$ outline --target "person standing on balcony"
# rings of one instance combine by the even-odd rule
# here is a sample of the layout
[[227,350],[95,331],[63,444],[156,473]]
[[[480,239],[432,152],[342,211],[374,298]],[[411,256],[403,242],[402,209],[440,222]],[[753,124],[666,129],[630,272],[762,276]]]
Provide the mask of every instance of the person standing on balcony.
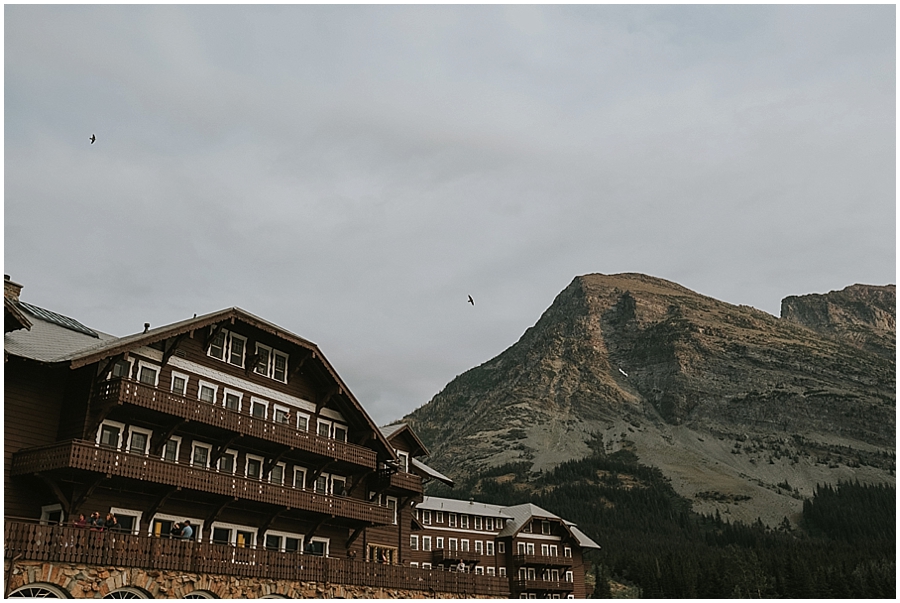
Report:
[[180,538],[187,540],[191,540],[193,535],[193,529],[189,520],[185,520],[182,525],[183,525],[180,534]]
[[80,514],[78,519],[73,522],[73,526],[79,528],[84,528],[88,527],[88,523],[84,515],[85,514]]
[[100,515],[98,511],[95,511],[91,516],[89,523],[89,527],[91,531],[103,531],[105,527],[105,521]]

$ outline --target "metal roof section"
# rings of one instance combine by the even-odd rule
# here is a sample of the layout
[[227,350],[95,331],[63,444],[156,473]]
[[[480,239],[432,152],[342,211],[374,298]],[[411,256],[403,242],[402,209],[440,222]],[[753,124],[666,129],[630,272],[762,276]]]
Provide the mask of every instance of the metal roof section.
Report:
[[407,425],[403,423],[395,424],[384,426],[379,427],[379,429],[384,436],[389,439],[396,433],[401,429]]
[[61,326],[57,320],[50,321],[29,312],[34,319],[29,330],[16,330],[5,334],[4,341],[4,346],[6,354],[46,363],[54,363],[63,361],[69,355],[85,349],[95,347],[99,342],[104,343],[117,340],[114,336],[92,330],[90,335],[80,330],[74,330],[66,326]]
[[17,300],[15,303],[23,310],[35,317],[71,330],[91,336],[99,339],[99,335],[93,330],[73,319],[51,311]]
[[584,548],[591,548],[600,549],[601,547],[576,527],[574,523],[564,519],[531,503],[519,505],[504,508],[504,510],[513,517],[513,521],[507,523],[503,530],[498,534],[499,537],[506,536],[515,536],[527,522],[533,519],[555,519],[561,521],[580,545]]
[[472,501],[466,501],[428,496],[425,496],[422,502],[415,506],[418,509],[422,509],[455,513],[477,515],[489,517],[499,517],[505,519],[512,519],[512,516],[506,513],[504,507]]
[[579,544],[583,548],[591,548],[599,550],[603,547],[595,542],[574,525],[570,525],[569,528]]
[[390,440],[401,435],[404,431],[411,438],[416,448],[410,451],[410,456],[427,456],[430,454],[424,444],[411,427],[405,423],[399,423],[386,426],[379,427],[379,429],[386,439]]
[[420,471],[429,477],[435,479],[444,483],[451,487],[455,485],[452,479],[431,468],[415,458],[410,458],[412,467]]

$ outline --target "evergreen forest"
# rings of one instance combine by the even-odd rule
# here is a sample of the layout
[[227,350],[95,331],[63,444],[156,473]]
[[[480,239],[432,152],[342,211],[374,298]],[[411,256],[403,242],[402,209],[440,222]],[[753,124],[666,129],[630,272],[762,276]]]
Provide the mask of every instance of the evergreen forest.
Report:
[[692,512],[690,502],[678,496],[659,470],[638,464],[634,454],[626,450],[606,455],[598,445],[593,456],[559,465],[552,471],[532,475],[529,463],[508,464],[468,478],[451,489],[439,484],[430,484],[429,495],[463,499],[474,497],[485,503],[512,505],[531,502],[572,522],[603,547],[601,551],[589,551],[585,558],[596,581],[593,597],[698,598],[896,598],[895,532],[896,514],[894,486],[851,483],[819,486],[812,498],[805,501],[800,527],[794,527],[786,520],[774,530],[758,522],[750,526]]

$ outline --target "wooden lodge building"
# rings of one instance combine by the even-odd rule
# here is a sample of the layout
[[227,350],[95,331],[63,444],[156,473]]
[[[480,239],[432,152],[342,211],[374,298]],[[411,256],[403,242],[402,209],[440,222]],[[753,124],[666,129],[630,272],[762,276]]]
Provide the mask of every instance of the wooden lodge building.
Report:
[[[378,428],[315,344],[240,309],[232,308],[119,338],[96,331],[72,319],[19,300],[21,286],[5,278],[4,494],[4,596],[81,598],[585,598],[582,548],[600,548],[570,523],[531,505],[504,507],[423,496],[423,481],[453,482],[421,461],[428,451],[408,425]],[[116,526],[92,530],[78,520],[94,513],[116,517]],[[173,537],[173,529],[189,520],[192,536]]]

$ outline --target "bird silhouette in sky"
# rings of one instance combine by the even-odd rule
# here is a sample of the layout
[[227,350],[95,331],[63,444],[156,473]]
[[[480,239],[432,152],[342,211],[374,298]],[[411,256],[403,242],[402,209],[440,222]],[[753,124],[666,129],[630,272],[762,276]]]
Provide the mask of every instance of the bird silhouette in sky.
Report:
[[94,134],[92,134],[92,136],[90,138],[91,144],[95,144],[94,143],[96,139],[96,138]]
[[468,302],[474,306],[474,301],[470,294],[469,296],[468,294]]

